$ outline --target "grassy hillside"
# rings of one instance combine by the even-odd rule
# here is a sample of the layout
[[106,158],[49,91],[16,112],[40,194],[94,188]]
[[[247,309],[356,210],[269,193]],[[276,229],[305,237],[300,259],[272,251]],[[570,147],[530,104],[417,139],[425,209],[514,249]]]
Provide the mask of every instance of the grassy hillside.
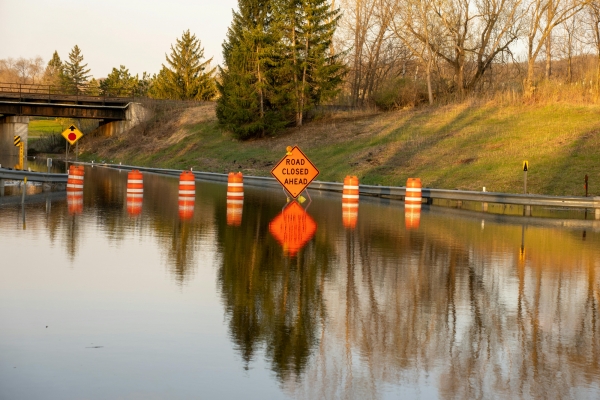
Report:
[[358,175],[361,183],[404,186],[407,177],[421,177],[424,187],[475,190],[482,190],[520,193],[523,189],[522,161],[529,160],[528,187],[530,193],[561,195],[584,195],[584,175],[589,174],[590,194],[600,195],[600,106],[562,104],[501,106],[495,103],[481,104],[465,104],[382,113],[351,112],[322,116],[304,127],[290,129],[276,137],[245,142],[237,141],[219,127],[214,114],[214,104],[208,104],[175,113],[163,123],[150,128],[144,127],[118,137],[106,138],[85,138],[82,142],[84,158],[140,165],[221,172],[238,171],[253,175],[268,175],[271,168],[285,153],[285,146],[297,144],[320,170],[319,180],[340,181],[348,174]]

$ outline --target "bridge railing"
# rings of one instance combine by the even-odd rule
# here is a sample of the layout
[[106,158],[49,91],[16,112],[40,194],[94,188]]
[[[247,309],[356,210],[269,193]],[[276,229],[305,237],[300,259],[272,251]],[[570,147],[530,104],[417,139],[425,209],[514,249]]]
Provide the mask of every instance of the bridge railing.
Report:
[[69,87],[52,85],[21,83],[10,83],[0,82],[0,93],[12,97],[17,98],[21,101],[32,98],[51,101],[58,96],[73,96],[76,100],[88,98],[100,99],[116,99],[129,101],[133,101],[137,98],[141,97],[133,89],[111,88],[103,88],[98,86],[82,85],[75,87]]

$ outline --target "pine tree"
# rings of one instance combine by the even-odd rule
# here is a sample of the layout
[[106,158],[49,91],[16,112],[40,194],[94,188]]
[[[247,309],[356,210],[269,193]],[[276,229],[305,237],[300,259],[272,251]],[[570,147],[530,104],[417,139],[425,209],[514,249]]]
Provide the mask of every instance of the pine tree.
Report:
[[166,59],[168,66],[163,65],[161,71],[155,77],[155,81],[152,93],[154,97],[184,100],[210,100],[215,97],[216,92],[214,75],[215,69],[207,70],[212,60],[212,58],[202,63],[204,56],[204,51],[199,40],[188,30],[183,33],[181,39],[176,39],[176,43],[175,47],[171,46],[171,52],[170,57],[166,54]]
[[101,83],[99,82],[94,78],[92,78],[89,82],[86,87],[85,93],[92,96],[100,96],[101,94]]
[[277,130],[285,125],[276,103],[277,98],[273,89],[275,52],[278,39],[277,33],[271,29],[272,9],[270,0],[239,0],[239,12],[234,12],[232,25],[228,30],[227,37],[223,45],[224,68],[220,68],[221,82],[217,85],[221,96],[217,102],[217,116],[221,124],[240,138],[260,137]]
[[331,45],[334,32],[340,18],[339,9],[330,10],[328,0],[239,0],[239,12],[234,13],[234,18],[223,47],[224,68],[220,70],[221,82],[218,86],[221,95],[217,105],[217,116],[221,124],[241,138],[255,137],[274,132],[289,124],[302,125],[307,111],[336,94],[346,72],[346,68],[340,59],[341,55],[331,54]]
[[52,59],[48,63],[44,73],[44,77],[43,78],[44,84],[57,87],[61,85],[63,77],[63,64],[59,56],[57,50],[53,54]]
[[83,89],[88,80],[91,75],[87,75],[90,71],[90,69],[85,69],[88,64],[82,64],[83,60],[83,56],[78,46],[76,44],[69,54],[69,61],[64,62],[62,81],[63,87],[70,92],[74,92],[75,93]]
[[341,17],[339,9],[331,10],[327,0],[278,0],[276,9],[277,27],[283,33],[284,39],[280,43],[281,50],[277,53],[284,55],[280,69],[283,77],[285,92],[289,94],[290,106],[294,112],[295,126],[301,126],[306,112],[315,106],[326,100],[335,96],[342,82],[347,70],[341,59],[342,54],[331,54],[330,50],[335,29]]
[[138,80],[137,76],[132,76],[124,65],[120,65],[120,69],[113,68],[111,73],[104,79],[100,83],[100,88],[103,94],[109,96],[132,96],[133,93],[137,91],[138,84]]

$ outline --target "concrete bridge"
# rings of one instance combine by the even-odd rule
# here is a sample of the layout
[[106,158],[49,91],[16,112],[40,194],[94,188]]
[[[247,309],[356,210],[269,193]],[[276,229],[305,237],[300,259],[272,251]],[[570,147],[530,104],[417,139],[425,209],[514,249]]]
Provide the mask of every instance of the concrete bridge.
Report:
[[96,94],[91,94],[85,90],[74,90],[70,93],[62,88],[46,85],[6,83],[0,83],[0,155],[18,156],[18,148],[13,145],[13,137],[19,135],[25,144],[25,153],[27,149],[27,145],[29,117],[38,116],[59,118],[90,119],[100,119],[100,125],[94,133],[110,136],[121,133],[146,120],[149,116],[150,112],[139,103],[141,99],[132,92],[120,92]]

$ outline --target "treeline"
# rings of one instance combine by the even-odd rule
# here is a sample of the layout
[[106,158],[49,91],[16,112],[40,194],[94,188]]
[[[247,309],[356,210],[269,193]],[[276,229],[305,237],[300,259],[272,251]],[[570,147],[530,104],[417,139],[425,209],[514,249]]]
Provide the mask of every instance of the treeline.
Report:
[[92,77],[79,47],[75,45],[63,62],[56,50],[48,63],[44,68],[42,58],[27,59],[21,58],[0,60],[0,82],[49,85],[59,93],[80,93],[97,96],[128,96],[149,97],[159,99],[190,100],[212,100],[217,93],[215,82],[215,68],[209,69],[212,58],[204,61],[204,51],[199,40],[187,30],[172,46],[170,54],[166,56],[166,62],[158,74],[151,75],[147,73],[132,75],[124,65],[112,69],[106,78],[97,79]]
[[333,0],[238,0],[238,6],[223,44],[223,65],[212,69],[197,38],[187,30],[176,42],[158,74],[131,75],[125,66],[115,67],[105,79],[91,79],[79,48],[75,46],[64,62],[56,52],[45,68],[41,59],[0,60],[0,81],[42,83],[59,86],[65,89],[112,95],[116,91],[157,98],[191,100],[217,100],[217,115],[221,124],[240,138],[258,137],[273,133],[286,126],[301,126],[311,109],[326,102],[355,107],[376,106],[382,110],[425,103],[445,102],[472,96],[480,97],[509,92],[518,99],[544,96],[543,89],[553,85],[563,94],[576,85],[587,101],[600,99],[600,0],[342,0],[340,5]]
[[510,89],[518,91],[522,96],[531,96],[542,83],[554,80],[563,83],[591,81],[597,94],[600,78],[600,0],[343,0],[344,17],[337,34],[336,46],[350,50],[344,60],[350,69],[343,92],[347,103],[357,106],[375,103],[381,107],[391,107],[424,101],[432,103],[441,98],[453,98]]

